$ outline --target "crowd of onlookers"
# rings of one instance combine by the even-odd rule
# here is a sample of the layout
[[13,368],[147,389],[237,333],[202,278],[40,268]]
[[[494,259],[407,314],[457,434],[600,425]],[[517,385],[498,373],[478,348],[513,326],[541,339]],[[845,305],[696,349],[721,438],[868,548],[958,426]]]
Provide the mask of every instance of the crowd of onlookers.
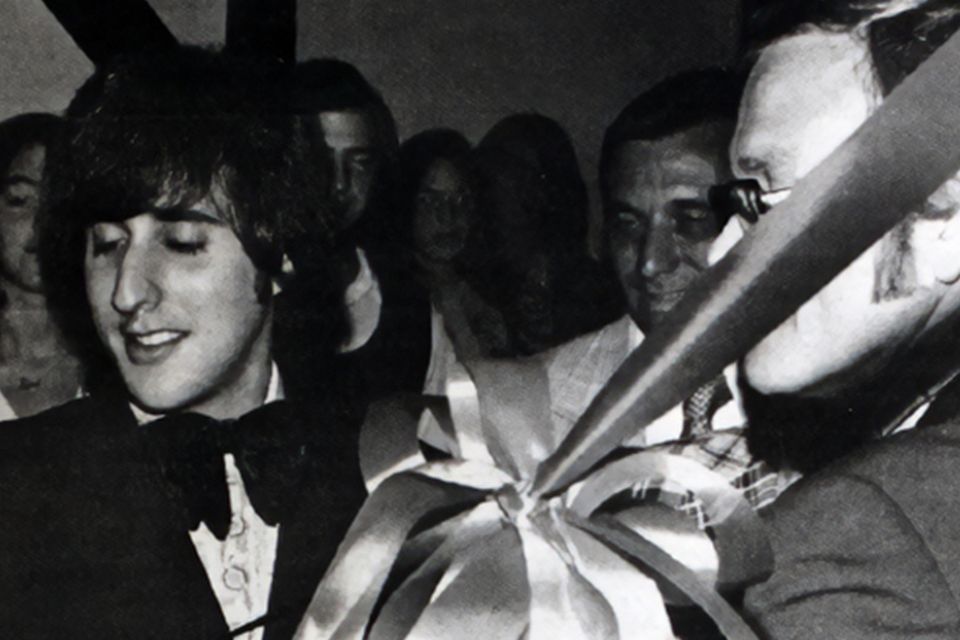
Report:
[[[214,616],[168,627],[169,637],[219,637],[252,621],[272,625],[290,611],[268,602],[272,580],[286,581],[277,554],[301,544],[325,549],[306,560],[292,608],[300,613],[361,499],[355,437],[372,406],[389,409],[398,396],[419,398],[413,418],[430,447],[444,440],[436,414],[417,411],[467,388],[482,395],[479,372],[508,386],[518,363],[536,363],[549,373],[548,425],[516,425],[522,430],[553,429],[559,441],[626,357],[652,332],[683,320],[670,312],[706,271],[759,226],[785,223],[768,210],[853,135],[903,81],[950,39],[960,23],[960,6],[948,0],[761,2],[747,22],[742,60],[732,68],[687,71],[653,84],[608,123],[598,162],[602,218],[599,250],[591,250],[588,182],[563,124],[541,114],[521,113],[501,119],[479,141],[442,127],[401,140],[385,99],[352,64],[337,60],[310,60],[287,67],[186,48],[176,53],[136,56],[99,70],[78,92],[65,115],[25,114],[0,123],[0,519],[24,523],[0,536],[0,619],[23,637],[70,628],[66,618],[119,637],[141,626],[164,588],[162,571],[115,619],[90,622],[130,578],[197,553],[213,589],[177,591],[169,601],[182,604],[206,597]],[[955,637],[960,632],[960,555],[953,529],[960,521],[955,329],[960,318],[960,206],[955,177],[860,255],[844,271],[721,375],[651,425],[639,425],[626,444],[693,458],[743,491],[752,507],[763,513],[776,562],[769,578],[732,597],[764,637]],[[306,467],[310,485],[281,484],[289,495],[303,489],[311,520],[265,515],[243,454],[218,448],[216,473],[232,488],[215,498],[190,498],[193,473],[166,459],[151,473],[116,425],[190,413],[235,420],[257,406],[286,397],[335,426],[318,441],[301,429],[289,467]],[[127,518],[130,507],[157,488],[136,478],[177,486],[175,501],[187,500],[188,551]],[[710,637],[711,626],[683,607],[672,611],[678,635]],[[312,526],[321,531],[277,551],[277,526],[300,537]],[[63,620],[38,614],[52,598],[65,601]],[[114,557],[102,539],[132,541]],[[54,544],[56,560],[40,559],[39,544]],[[161,523],[168,503],[143,507]],[[206,445],[177,435],[188,445],[189,458]],[[242,557],[243,580],[233,580],[234,557]],[[63,582],[42,596],[65,562]],[[839,253],[844,239],[821,238]],[[151,544],[148,560],[132,548]],[[901,181],[924,167],[904,167]]]

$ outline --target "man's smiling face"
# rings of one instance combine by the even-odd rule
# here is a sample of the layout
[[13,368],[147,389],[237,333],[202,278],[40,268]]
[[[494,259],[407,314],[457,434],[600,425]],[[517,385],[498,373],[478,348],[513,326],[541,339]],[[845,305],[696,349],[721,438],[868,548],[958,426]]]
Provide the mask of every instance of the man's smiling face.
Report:
[[270,365],[271,306],[262,299],[266,279],[244,251],[240,241],[220,213],[232,203],[215,188],[211,194],[187,208],[165,208],[162,196],[155,208],[118,222],[101,222],[90,227],[87,234],[85,272],[87,294],[100,338],[109,349],[134,400],[144,409],[156,413],[180,410],[196,411],[220,417],[238,396],[242,398],[257,370]]
[[695,126],[658,140],[625,142],[615,152],[606,184],[605,226],[609,250],[632,315],[642,329],[648,331],[656,325],[660,317],[674,306],[693,282],[708,265],[707,256],[711,242],[721,228],[705,197],[709,187],[727,178],[726,143],[731,125],[726,123]]

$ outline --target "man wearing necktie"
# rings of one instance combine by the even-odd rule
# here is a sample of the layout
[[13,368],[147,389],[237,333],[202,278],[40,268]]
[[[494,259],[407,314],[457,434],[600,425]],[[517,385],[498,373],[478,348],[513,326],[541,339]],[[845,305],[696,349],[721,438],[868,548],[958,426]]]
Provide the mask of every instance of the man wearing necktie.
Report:
[[[283,385],[284,362],[273,350],[273,293],[308,275],[314,288],[333,267],[322,255],[332,244],[332,225],[323,207],[322,139],[307,120],[285,115],[285,73],[267,64],[194,49],[182,49],[118,60],[98,70],[79,91],[68,110],[70,144],[50,159],[46,178],[52,188],[42,230],[42,260],[53,285],[52,300],[91,366],[88,397],[0,428],[0,619],[6,636],[30,638],[289,638],[364,495],[357,459],[354,427],[325,388],[297,379],[288,398]],[[328,300],[343,300],[342,290],[329,292]]]
[[[960,200],[956,175],[871,246],[747,354],[741,370],[748,383],[765,394],[788,394],[835,409],[808,426],[821,434],[804,452],[809,460],[830,458],[862,424],[874,438],[895,429],[901,432],[871,443],[795,484],[766,513],[776,567],[769,580],[746,591],[745,607],[760,633],[767,638],[955,638],[960,636],[960,546],[955,535],[960,522],[960,447],[957,332],[960,313]],[[764,193],[793,188],[857,130],[895,88],[959,28],[960,12],[954,0],[766,4],[751,21],[756,61],[748,82],[731,151],[736,178],[755,181]],[[790,454],[785,437],[770,441],[771,453]],[[903,181],[929,169],[905,163]],[[933,154],[940,152],[939,139],[917,139]],[[778,224],[775,209],[757,224]],[[912,414],[915,428],[904,430],[904,418]]]
[[[604,234],[606,250],[620,284],[630,314],[604,331],[618,327],[630,336],[628,347],[634,347],[651,331],[709,265],[710,249],[724,223],[707,198],[711,186],[728,180],[731,175],[726,150],[733,132],[742,84],[736,75],[718,68],[684,73],[662,81],[627,105],[606,131],[601,155],[600,178],[604,209]],[[708,436],[715,429],[741,428],[745,420],[731,392],[735,375],[732,370],[705,385],[680,406],[644,430],[644,444],[673,440],[689,441]],[[725,442],[739,444],[729,449],[730,461],[710,455],[706,461],[736,470],[750,462],[741,438],[724,438]]]

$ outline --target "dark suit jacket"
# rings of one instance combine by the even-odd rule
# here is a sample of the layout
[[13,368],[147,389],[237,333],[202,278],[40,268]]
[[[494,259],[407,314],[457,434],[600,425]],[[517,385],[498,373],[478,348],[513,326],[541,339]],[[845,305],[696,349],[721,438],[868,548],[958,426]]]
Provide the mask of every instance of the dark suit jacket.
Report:
[[[125,402],[101,397],[79,400],[28,419],[0,424],[0,636],[12,638],[142,638],[221,639],[229,634],[218,603],[186,529],[182,513],[165,492],[156,462],[143,449],[133,416]],[[309,470],[299,493],[295,514],[281,524],[265,640],[290,639],[337,546],[364,497],[353,436],[320,413],[316,428],[330,430],[330,449]]]
[[798,638],[940,639],[960,638],[960,412],[956,391],[934,403],[917,429],[884,439],[804,480],[783,495],[767,515],[776,560],[775,570],[768,582],[751,588],[745,597],[746,610],[764,636],[778,640]]

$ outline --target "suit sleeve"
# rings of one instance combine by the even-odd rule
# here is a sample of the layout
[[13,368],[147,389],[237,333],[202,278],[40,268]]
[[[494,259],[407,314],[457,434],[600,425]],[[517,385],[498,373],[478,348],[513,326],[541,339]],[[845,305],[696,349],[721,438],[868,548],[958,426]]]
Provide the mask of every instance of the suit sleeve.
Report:
[[901,509],[880,487],[863,478],[835,474],[814,478],[784,495],[774,506],[769,517],[770,538],[775,554],[775,570],[769,580],[748,590],[745,601],[745,611],[763,637],[773,640],[788,640],[804,638],[830,638],[884,640],[930,640],[960,637],[960,615],[955,598],[921,535]]

